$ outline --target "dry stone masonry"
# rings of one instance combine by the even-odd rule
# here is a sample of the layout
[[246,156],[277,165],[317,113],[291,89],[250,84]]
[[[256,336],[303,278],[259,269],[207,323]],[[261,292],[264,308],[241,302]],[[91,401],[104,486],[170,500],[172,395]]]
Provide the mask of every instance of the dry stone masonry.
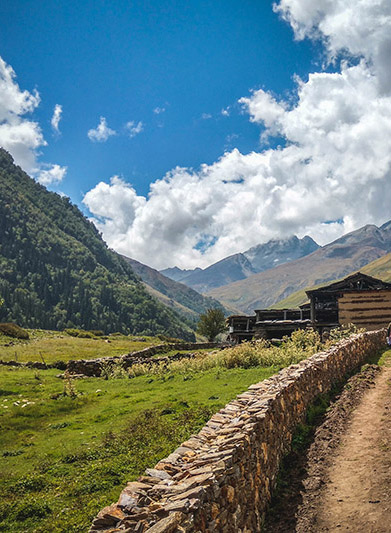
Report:
[[163,533],[195,533],[204,532],[249,533],[260,532],[265,511],[270,500],[281,460],[290,447],[293,432],[298,423],[302,421],[308,407],[321,394],[330,390],[333,385],[346,379],[347,375],[365,362],[368,357],[384,345],[385,333],[381,330],[356,335],[339,343],[327,351],[318,353],[298,364],[288,367],[269,379],[254,385],[214,415],[200,432],[185,442],[168,457],[146,472],[138,481],[129,483],[120,496],[118,502],[102,510],[92,524],[90,532]]
[[137,363],[145,363],[150,358],[157,354],[166,353],[175,350],[181,351],[188,350],[214,349],[219,345],[215,343],[176,343],[166,344],[168,343],[148,347],[139,351],[119,356],[106,357],[86,360],[84,359],[69,361],[66,369],[69,374],[75,374],[95,377],[99,377],[102,373],[103,368],[108,365],[121,364],[124,369],[128,368]]

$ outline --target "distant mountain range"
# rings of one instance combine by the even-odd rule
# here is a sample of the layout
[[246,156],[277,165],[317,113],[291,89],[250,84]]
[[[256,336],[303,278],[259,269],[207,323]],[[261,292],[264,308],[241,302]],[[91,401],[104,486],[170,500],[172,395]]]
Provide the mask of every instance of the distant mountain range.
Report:
[[192,322],[198,322],[199,314],[204,312],[209,308],[221,308],[227,316],[238,311],[233,308],[227,308],[214,299],[200,294],[186,285],[168,278],[158,271],[152,268],[126,256],[122,256],[130,265],[135,273],[142,279],[148,292],[169,307],[170,307]]
[[163,334],[193,340],[195,334],[183,318],[149,294],[126,260],[108,248],[94,226],[69,199],[48,191],[15,165],[11,156],[5,150],[0,149],[0,296],[4,301],[0,308],[0,321],[18,322],[21,326],[61,330],[68,327],[140,334]]
[[264,244],[257,245],[242,253],[235,254],[221,260],[205,269],[183,270],[176,267],[163,270],[160,272],[175,281],[179,281],[202,293],[207,293],[213,289],[221,287],[237,281],[248,278],[256,274],[305,256],[317,250],[319,246],[313,239],[307,236],[301,239],[294,236],[284,240],[272,240]]
[[[295,305],[300,298],[292,299],[287,298],[297,291],[301,291],[302,300],[304,293],[303,289],[312,287],[341,278],[359,269],[368,273],[363,267],[378,259],[380,263],[377,269],[387,270],[380,258],[391,252],[391,220],[380,227],[373,225],[367,225],[342,237],[304,257],[252,275],[245,279],[210,290],[207,294],[227,305],[231,305],[246,313],[252,313],[254,309],[269,307],[281,302],[278,306],[283,305]],[[376,275],[375,265],[371,274]]]
[[[387,253],[378,259],[369,263],[359,270],[363,273],[375,277],[387,282],[391,282],[391,253]],[[309,286],[304,289],[296,291],[286,298],[273,305],[274,308],[285,308],[296,307],[306,302],[308,299],[305,291],[315,287]],[[330,282],[338,281],[338,279],[330,280]]]

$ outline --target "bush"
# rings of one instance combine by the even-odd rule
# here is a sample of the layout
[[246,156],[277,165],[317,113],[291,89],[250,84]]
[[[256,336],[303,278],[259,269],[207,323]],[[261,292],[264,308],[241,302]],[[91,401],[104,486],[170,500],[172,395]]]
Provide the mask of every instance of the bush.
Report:
[[91,332],[79,329],[73,328],[67,328],[69,329],[65,329],[64,332],[71,336],[81,338],[93,338],[94,336],[95,335]]
[[29,334],[27,331],[16,324],[12,323],[0,323],[0,332],[7,336],[14,338],[26,340],[29,339]]

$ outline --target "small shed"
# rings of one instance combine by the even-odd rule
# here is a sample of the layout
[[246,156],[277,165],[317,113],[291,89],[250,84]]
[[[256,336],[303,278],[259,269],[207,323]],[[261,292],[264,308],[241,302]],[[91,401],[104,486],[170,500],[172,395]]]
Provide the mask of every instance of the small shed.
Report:
[[365,274],[358,272],[337,282],[319,288],[305,291],[310,301],[310,314],[312,323],[321,333],[325,330],[334,327],[351,323],[369,330],[375,330],[387,326],[391,321],[391,284]]

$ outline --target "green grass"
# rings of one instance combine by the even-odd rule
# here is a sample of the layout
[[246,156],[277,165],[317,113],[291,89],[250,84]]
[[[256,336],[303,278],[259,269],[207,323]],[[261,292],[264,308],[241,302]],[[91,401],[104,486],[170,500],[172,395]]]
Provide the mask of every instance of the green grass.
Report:
[[[71,359],[87,359],[120,355],[133,351],[137,351],[156,344],[161,344],[163,342],[156,337],[139,337],[120,335],[111,335],[107,337],[85,338],[72,337],[62,331],[28,330],[31,340],[23,341],[0,334],[0,359],[7,361],[16,360],[20,362],[37,361],[43,361],[47,363],[51,363],[57,361],[67,361]],[[139,338],[145,339],[145,342],[139,342]]]
[[[87,530],[91,520],[101,508],[116,500],[126,482],[137,477],[148,467],[167,455],[186,438],[200,429],[212,414],[253,383],[263,380],[277,371],[276,367],[258,368],[214,369],[186,374],[174,374],[105,380],[101,378],[74,380],[71,386],[56,376],[56,370],[36,371],[27,369],[0,367],[0,531],[15,532],[81,532]],[[74,398],[63,395],[64,387],[69,391],[73,388],[78,395]]]

